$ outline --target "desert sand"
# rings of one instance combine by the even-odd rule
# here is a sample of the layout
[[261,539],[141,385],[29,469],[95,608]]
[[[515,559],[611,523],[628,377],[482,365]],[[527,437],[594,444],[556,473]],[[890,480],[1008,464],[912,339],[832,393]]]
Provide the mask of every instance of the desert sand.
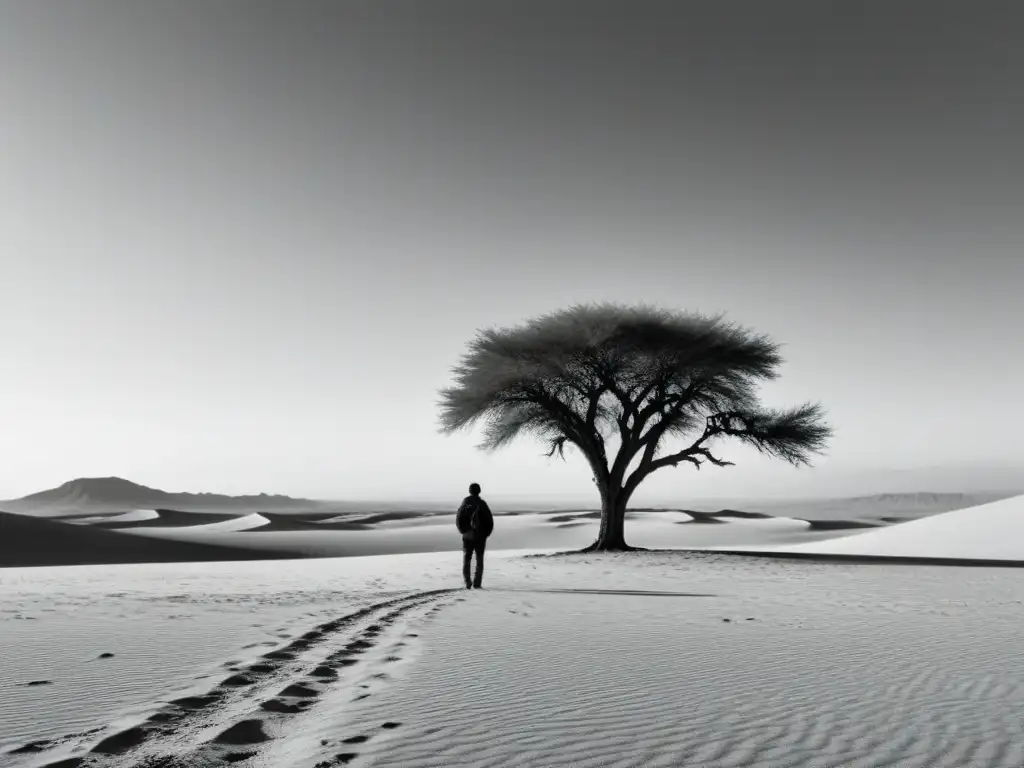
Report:
[[[725,515],[719,524],[700,524],[682,511],[635,512],[626,532],[636,544],[684,543],[691,550],[581,555],[558,552],[592,537],[597,520],[585,510],[500,517],[482,591],[459,590],[460,553],[448,551],[298,560],[99,565],[0,569],[0,623],[6,644],[0,674],[5,716],[0,719],[0,764],[21,768],[44,766],[499,766],[922,766],[1018,766],[1024,759],[1024,728],[1016,714],[1024,700],[1024,664],[1017,651],[1024,571],[1007,568],[958,568],[765,558],[765,550],[840,550],[860,556],[956,554],[1014,553],[1024,496],[884,527],[814,531],[805,519]],[[368,529],[316,533],[430,543],[453,525],[450,516],[378,520]],[[204,521],[199,537],[304,538],[306,521],[265,531],[270,522],[230,531]],[[168,525],[137,533],[91,530],[166,545],[182,545]],[[734,541],[747,542],[751,555],[716,553],[716,546],[735,551]],[[134,515],[125,525],[150,524],[151,515]],[[529,539],[529,547],[502,548]]]

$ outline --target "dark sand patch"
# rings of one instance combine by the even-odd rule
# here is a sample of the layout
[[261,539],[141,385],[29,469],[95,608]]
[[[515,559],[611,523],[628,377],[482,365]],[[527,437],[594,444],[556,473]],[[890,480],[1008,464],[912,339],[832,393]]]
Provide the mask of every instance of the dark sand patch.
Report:
[[874,528],[880,527],[878,524],[864,521],[854,520],[806,520],[809,524],[811,530],[842,530],[851,529]]

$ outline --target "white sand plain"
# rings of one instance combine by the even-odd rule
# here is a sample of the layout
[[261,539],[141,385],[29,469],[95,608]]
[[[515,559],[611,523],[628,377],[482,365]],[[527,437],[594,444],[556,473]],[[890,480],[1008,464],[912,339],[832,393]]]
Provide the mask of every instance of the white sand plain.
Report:
[[[795,561],[697,551],[525,557],[528,552],[585,545],[597,529],[592,517],[553,523],[536,514],[498,519],[497,543],[524,548],[491,550],[483,592],[461,590],[458,551],[306,560],[0,569],[0,625],[5,651],[0,660],[0,765],[25,768],[54,764],[88,766],[450,766],[918,766],[955,768],[1024,765],[1024,658],[1019,653],[1019,624],[1024,602],[1024,570]],[[692,547],[838,547],[872,554],[871,538],[917,542],[916,553],[982,552],[986,536],[992,550],[1024,560],[1019,528],[1024,498],[978,513],[982,507],[863,532],[809,532],[801,520],[733,520],[724,524],[687,523],[681,513],[634,513],[626,530],[637,545]],[[428,544],[453,534],[450,516],[358,532],[360,536]],[[199,536],[293,537],[304,532],[206,531]],[[145,536],[183,535],[181,531],[149,528]],[[354,532],[316,531],[340,540]]]

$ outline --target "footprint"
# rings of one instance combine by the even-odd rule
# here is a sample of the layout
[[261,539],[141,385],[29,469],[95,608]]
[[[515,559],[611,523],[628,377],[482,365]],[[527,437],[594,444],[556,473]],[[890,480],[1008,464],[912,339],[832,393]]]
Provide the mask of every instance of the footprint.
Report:
[[216,702],[219,697],[211,694],[211,695],[190,696],[170,701],[170,704],[189,710],[195,710],[202,709]]
[[385,662],[396,662],[401,661],[401,658],[396,656],[389,656],[384,659]]
[[229,728],[214,739],[216,743],[228,745],[243,745],[261,743],[267,741],[271,738],[265,731],[263,727],[263,721],[256,719],[251,719],[238,722]]
[[238,687],[251,685],[255,682],[249,677],[242,674],[237,674],[228,678],[221,682],[221,687]]
[[296,714],[301,712],[306,708],[297,704],[290,704],[279,699],[272,699],[267,701],[261,702],[260,707],[265,711],[284,714]]
[[353,744],[364,743],[368,741],[370,737],[365,735],[358,735],[342,740],[342,743],[347,744]]
[[44,751],[53,745],[51,741],[40,741],[30,742],[10,751],[9,754],[26,754]]
[[295,658],[295,654],[282,650],[277,650],[263,654],[262,658],[273,660],[292,660]]
[[121,754],[143,743],[150,734],[147,730],[137,726],[112,735],[98,743],[90,752],[97,754],[115,755]]
[[224,761],[228,763],[235,763],[244,761],[256,756],[258,752],[246,752],[244,753],[230,753],[224,756]]
[[355,753],[340,753],[332,759],[328,761],[323,761],[316,764],[315,768],[330,768],[333,766],[348,764],[355,760],[359,755]]
[[318,696],[319,692],[306,686],[299,684],[291,684],[280,692],[280,696],[300,698],[310,698]]
[[381,725],[381,728],[386,729],[394,729],[400,727],[401,723],[398,722],[388,721]]
[[164,723],[173,722],[182,718],[186,714],[183,712],[157,712],[147,718],[147,722],[156,723]]

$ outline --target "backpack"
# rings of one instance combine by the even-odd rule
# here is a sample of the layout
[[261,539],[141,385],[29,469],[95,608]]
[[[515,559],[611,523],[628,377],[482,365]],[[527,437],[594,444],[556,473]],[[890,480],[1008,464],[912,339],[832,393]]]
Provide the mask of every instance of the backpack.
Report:
[[467,498],[460,507],[457,513],[456,520],[456,524],[460,533],[464,535],[470,534],[476,531],[478,527],[478,519],[479,503],[475,500],[471,498]]

